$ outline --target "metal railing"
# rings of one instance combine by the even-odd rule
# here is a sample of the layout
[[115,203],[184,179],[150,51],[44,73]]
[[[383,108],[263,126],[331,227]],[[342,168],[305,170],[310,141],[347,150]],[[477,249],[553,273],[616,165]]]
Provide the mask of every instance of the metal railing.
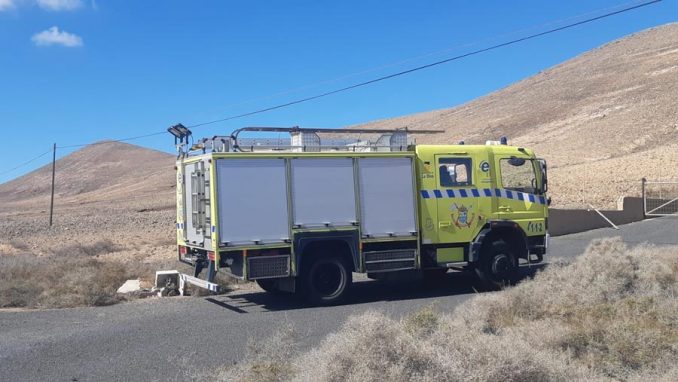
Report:
[[643,178],[642,183],[642,191],[645,216],[678,216],[678,180],[662,181],[649,181]]

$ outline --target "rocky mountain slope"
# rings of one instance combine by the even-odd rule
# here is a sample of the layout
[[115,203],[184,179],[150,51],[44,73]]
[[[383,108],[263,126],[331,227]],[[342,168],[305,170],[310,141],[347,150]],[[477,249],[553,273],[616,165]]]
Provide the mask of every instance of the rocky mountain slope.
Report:
[[462,139],[469,143],[480,143],[506,135],[512,144],[532,147],[550,162],[552,195],[556,206],[593,204],[603,207],[612,207],[619,196],[640,193],[640,179],[678,179],[678,107],[678,22],[643,31],[612,42],[493,93],[457,107],[367,123],[359,127],[380,128],[443,129],[445,134],[421,137],[420,143],[456,142]]

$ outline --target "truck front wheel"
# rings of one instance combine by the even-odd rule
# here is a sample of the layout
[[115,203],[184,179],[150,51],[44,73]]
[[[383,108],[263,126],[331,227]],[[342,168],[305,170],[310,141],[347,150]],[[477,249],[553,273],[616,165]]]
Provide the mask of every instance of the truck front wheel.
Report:
[[506,286],[514,284],[518,277],[518,265],[517,260],[510,247],[504,240],[499,240],[492,243],[485,248],[481,254],[480,262],[475,268],[476,273],[481,283],[482,288],[488,290],[498,290]]
[[352,283],[352,273],[341,258],[337,256],[326,256],[314,259],[305,272],[303,279],[303,290],[308,301],[316,305],[333,305],[341,303],[345,298]]

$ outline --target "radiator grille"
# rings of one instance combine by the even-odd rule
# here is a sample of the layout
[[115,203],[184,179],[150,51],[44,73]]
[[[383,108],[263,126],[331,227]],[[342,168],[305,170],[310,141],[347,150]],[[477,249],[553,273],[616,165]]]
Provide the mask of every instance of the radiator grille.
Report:
[[290,275],[290,256],[259,256],[257,257],[250,257],[247,259],[248,265],[248,279],[254,279],[284,277]]
[[415,264],[416,250],[391,250],[389,251],[384,251],[364,252],[366,272],[373,272],[390,271],[408,269],[415,269]]

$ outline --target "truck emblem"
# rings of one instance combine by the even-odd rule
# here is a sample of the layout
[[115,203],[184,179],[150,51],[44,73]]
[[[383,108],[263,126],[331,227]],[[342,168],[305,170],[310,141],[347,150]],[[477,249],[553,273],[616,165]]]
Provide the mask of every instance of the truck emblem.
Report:
[[470,211],[473,206],[467,207],[463,205],[459,206],[455,203],[450,208],[452,212],[451,217],[455,225],[459,228],[469,228],[472,224],[476,217],[474,213]]
[[481,171],[486,172],[488,172],[490,168],[490,166],[488,162],[487,161],[483,161],[480,163],[480,167]]

